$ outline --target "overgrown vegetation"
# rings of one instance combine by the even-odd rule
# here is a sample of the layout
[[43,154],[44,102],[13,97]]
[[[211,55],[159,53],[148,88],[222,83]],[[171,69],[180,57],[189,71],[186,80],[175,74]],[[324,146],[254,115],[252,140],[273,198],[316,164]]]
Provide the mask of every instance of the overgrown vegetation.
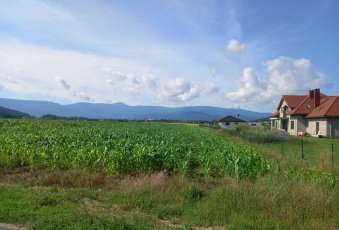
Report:
[[[223,133],[217,130],[179,125],[94,122],[58,121],[1,121],[1,136],[0,160],[0,222],[16,224],[31,229],[218,229],[339,229],[339,180],[337,171],[291,163],[273,149],[265,149],[260,145],[251,146],[238,138],[227,139]],[[111,170],[105,170],[119,149],[126,162]],[[223,153],[227,153],[235,158],[224,157]],[[152,157],[147,157],[146,153],[152,153]],[[143,168],[137,164],[149,165]],[[115,150],[109,154],[107,149]],[[130,164],[135,163],[135,170]],[[34,148],[27,152],[29,146]],[[108,158],[103,162],[103,156]]]

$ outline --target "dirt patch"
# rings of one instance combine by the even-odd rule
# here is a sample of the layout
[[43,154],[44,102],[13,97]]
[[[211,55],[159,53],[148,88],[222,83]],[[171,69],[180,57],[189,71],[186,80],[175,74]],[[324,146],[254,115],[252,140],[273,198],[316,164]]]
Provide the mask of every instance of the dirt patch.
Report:
[[10,224],[6,224],[0,223],[0,230],[28,230],[27,228],[16,226]]

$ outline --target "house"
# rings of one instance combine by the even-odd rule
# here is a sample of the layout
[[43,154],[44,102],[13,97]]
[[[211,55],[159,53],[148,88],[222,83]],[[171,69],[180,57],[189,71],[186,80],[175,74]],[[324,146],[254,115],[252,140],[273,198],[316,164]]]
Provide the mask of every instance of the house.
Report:
[[292,135],[300,135],[309,134],[313,136],[335,137],[339,137],[339,96],[330,96],[320,93],[320,89],[309,90],[308,95],[283,95],[278,105],[276,112],[270,115],[271,125],[272,129],[277,129],[284,130]]
[[222,128],[232,128],[233,126],[240,125],[247,125],[247,123],[246,121],[239,118],[239,115],[236,117],[230,115],[228,116],[227,116],[219,120],[219,126]]

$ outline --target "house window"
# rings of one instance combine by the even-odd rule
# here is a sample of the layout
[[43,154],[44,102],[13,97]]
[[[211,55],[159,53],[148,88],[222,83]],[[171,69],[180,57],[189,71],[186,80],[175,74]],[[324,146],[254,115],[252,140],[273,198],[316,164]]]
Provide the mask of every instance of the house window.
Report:
[[225,123],[227,127],[228,126],[231,124],[228,122]]
[[290,123],[291,129],[294,129],[294,121],[291,121],[291,125]]

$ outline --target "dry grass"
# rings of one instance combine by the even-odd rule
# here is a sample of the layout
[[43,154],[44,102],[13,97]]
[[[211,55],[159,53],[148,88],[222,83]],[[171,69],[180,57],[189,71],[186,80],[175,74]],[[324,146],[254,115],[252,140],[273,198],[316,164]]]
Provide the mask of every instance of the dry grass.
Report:
[[[211,227],[230,226],[241,228],[260,226],[264,229],[270,228],[287,229],[293,227],[303,229],[338,229],[339,219],[339,193],[338,188],[333,189],[321,184],[306,180],[301,177],[292,180],[277,174],[272,174],[255,181],[248,181],[244,180],[238,181],[233,178],[212,178],[207,181],[203,180],[188,178],[178,175],[168,176],[162,172],[152,173],[144,173],[133,176],[110,176],[97,172],[84,172],[76,169],[64,170],[51,170],[42,167],[32,170],[25,168],[9,170],[1,174],[0,183],[5,184],[28,184],[32,186],[39,186],[56,187],[61,191],[87,188],[97,192],[102,191],[99,195],[100,199],[89,199],[85,197],[81,199],[89,211],[105,215],[120,216],[141,216],[162,222],[165,226],[181,228],[187,222],[192,229],[210,229]],[[187,192],[192,186],[206,193],[198,204],[194,205],[187,200]],[[161,210],[167,210],[163,207],[180,209],[182,214],[160,220],[157,216]],[[120,194],[124,197],[124,201],[109,202],[109,194]],[[137,206],[140,202],[146,206]]]

